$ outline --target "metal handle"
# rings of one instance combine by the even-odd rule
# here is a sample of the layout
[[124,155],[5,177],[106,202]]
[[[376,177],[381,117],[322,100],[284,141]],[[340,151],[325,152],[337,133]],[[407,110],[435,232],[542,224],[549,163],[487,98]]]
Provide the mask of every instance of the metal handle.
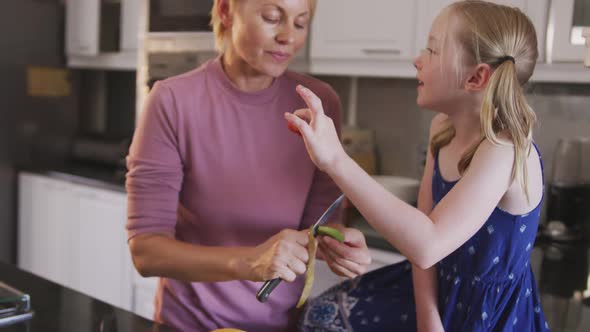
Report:
[[372,55],[400,55],[401,53],[402,52],[398,49],[363,49],[363,51],[365,54]]
[[269,280],[265,282],[256,295],[257,300],[262,303],[266,302],[270,294],[282,280],[282,279],[278,278],[274,278],[276,279]]

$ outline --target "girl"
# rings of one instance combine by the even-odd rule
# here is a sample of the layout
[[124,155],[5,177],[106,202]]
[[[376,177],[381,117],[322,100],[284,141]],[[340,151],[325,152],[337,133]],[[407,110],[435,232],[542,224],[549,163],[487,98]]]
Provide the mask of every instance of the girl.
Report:
[[[161,276],[156,298],[155,320],[183,331],[209,331],[216,328],[234,327],[250,331],[286,331],[294,328],[298,313],[294,308],[304,283],[295,277],[304,273],[307,260],[307,229],[340,193],[336,185],[310,161],[300,140],[283,129],[283,110],[301,108],[304,104],[294,91],[297,84],[311,85],[326,102],[326,111],[337,123],[340,118],[340,103],[334,91],[326,84],[307,76],[287,71],[287,66],[305,42],[315,2],[311,0],[215,0],[212,12],[214,29],[221,56],[192,71],[157,83],[151,91],[129,153],[127,183],[129,206],[127,227],[130,248],[136,268],[144,276]],[[355,276],[364,272],[371,259],[361,232],[342,228],[348,243],[321,247],[330,268],[340,275]],[[258,303],[256,294],[263,281],[279,277],[287,281],[277,287],[266,303]],[[340,263],[332,259],[338,253],[352,255],[352,260]]]
[[405,262],[378,270],[334,288],[310,303],[301,322],[304,331],[492,331],[543,331],[548,328],[541,308],[529,259],[537,229],[543,193],[542,163],[531,136],[536,117],[524,98],[522,87],[532,75],[537,57],[537,46],[534,27],[528,18],[517,9],[481,1],[463,1],[454,3],[442,11],[432,25],[427,48],[415,61],[418,83],[418,106],[436,111],[430,130],[430,146],[416,210],[381,187],[346,155],[336,135],[332,121],[324,115],[321,101],[308,89],[298,86],[298,91],[309,107],[284,116],[302,133],[309,154],[316,165],[330,176],[375,229],[404,254],[412,264]]

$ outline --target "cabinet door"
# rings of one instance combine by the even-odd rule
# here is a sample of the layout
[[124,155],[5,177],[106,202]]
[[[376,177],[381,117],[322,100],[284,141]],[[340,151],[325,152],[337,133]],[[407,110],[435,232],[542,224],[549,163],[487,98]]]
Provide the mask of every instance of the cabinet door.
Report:
[[413,57],[416,5],[415,0],[368,0],[364,1],[352,0],[322,0],[317,3],[316,16],[312,25],[311,40],[311,58],[386,60],[409,59]]
[[122,0],[121,29],[120,47],[121,51],[136,51],[138,48],[138,38],[141,7],[141,0]]
[[427,47],[428,37],[430,33],[431,25],[442,9],[456,1],[457,0],[418,0],[418,13],[416,23],[416,55],[419,54],[419,51]]
[[33,235],[33,221],[32,202],[34,181],[34,176],[30,174],[20,173],[18,181],[18,224],[17,228],[18,237],[17,244],[18,248],[17,253],[17,263],[19,268],[29,271],[33,271],[33,252],[31,246]]
[[23,177],[21,191],[19,195],[19,264],[24,268],[40,276],[60,284],[70,286],[75,275],[75,267],[72,263],[75,252],[74,243],[70,240],[71,234],[76,234],[76,224],[72,217],[72,212],[76,206],[76,201],[71,191],[71,187],[65,182],[44,177],[31,175]]
[[[539,54],[539,61],[542,62],[545,57],[545,41],[547,22],[547,16],[548,0],[488,0],[491,2],[519,8],[530,18],[536,30]],[[443,8],[458,0],[418,0],[418,7],[417,31],[416,46],[416,50],[418,51],[424,48],[426,44],[431,25],[433,21]]]
[[126,194],[80,186],[76,189],[79,199],[78,222],[80,227],[79,238],[79,252],[78,257],[79,275],[78,284],[81,291],[91,296],[113,305],[130,310],[132,297],[131,260],[127,246],[125,229],[126,211]]
[[85,55],[87,56],[98,55],[99,51],[100,11],[100,0],[67,0],[66,5],[66,53],[74,55]]

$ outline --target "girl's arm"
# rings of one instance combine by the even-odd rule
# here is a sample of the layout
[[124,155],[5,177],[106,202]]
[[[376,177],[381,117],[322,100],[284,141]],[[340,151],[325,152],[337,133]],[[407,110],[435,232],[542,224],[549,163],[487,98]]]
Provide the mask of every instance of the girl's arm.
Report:
[[323,114],[321,102],[310,90],[299,86],[298,90],[310,108],[300,112],[307,112],[311,119],[310,124],[294,114],[285,113],[285,117],[298,128],[304,137],[306,146],[314,163],[333,178],[336,183],[371,225],[411,261],[423,269],[429,268],[458,248],[480,229],[509,187],[514,158],[512,145],[495,145],[486,140],[482,142],[475,154],[470,166],[461,179],[447,195],[440,201],[429,216],[407,204],[387,191],[373,179],[345,153],[335,133],[334,126],[330,119]]
[[[417,327],[419,332],[426,331],[432,332],[437,331],[444,331],[438,309],[438,300],[437,302],[438,286],[436,276],[436,266],[425,270],[412,263],[412,269],[416,310]],[[426,163],[423,176],[421,180],[418,197],[418,209],[425,214],[430,214],[433,208],[432,187],[432,180],[434,164],[433,154],[428,147],[426,158]],[[437,115],[431,122],[429,143],[434,134],[440,129],[440,125],[444,119],[444,115]]]

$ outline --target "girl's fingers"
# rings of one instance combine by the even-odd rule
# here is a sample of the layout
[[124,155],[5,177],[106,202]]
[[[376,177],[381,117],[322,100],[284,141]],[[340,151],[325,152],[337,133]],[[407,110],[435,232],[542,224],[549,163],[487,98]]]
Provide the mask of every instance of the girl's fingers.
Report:
[[306,138],[312,137],[313,133],[311,128],[306,121],[291,113],[286,112],[285,115],[286,120],[297,128],[302,135]]
[[296,89],[296,90],[305,102],[308,107],[317,115],[322,114],[324,113],[322,104],[321,99],[310,90],[305,87],[301,85],[298,85]]
[[307,122],[308,124],[312,122],[313,118],[313,114],[312,112],[309,108],[305,108],[303,109],[299,109],[293,112],[293,114]]

